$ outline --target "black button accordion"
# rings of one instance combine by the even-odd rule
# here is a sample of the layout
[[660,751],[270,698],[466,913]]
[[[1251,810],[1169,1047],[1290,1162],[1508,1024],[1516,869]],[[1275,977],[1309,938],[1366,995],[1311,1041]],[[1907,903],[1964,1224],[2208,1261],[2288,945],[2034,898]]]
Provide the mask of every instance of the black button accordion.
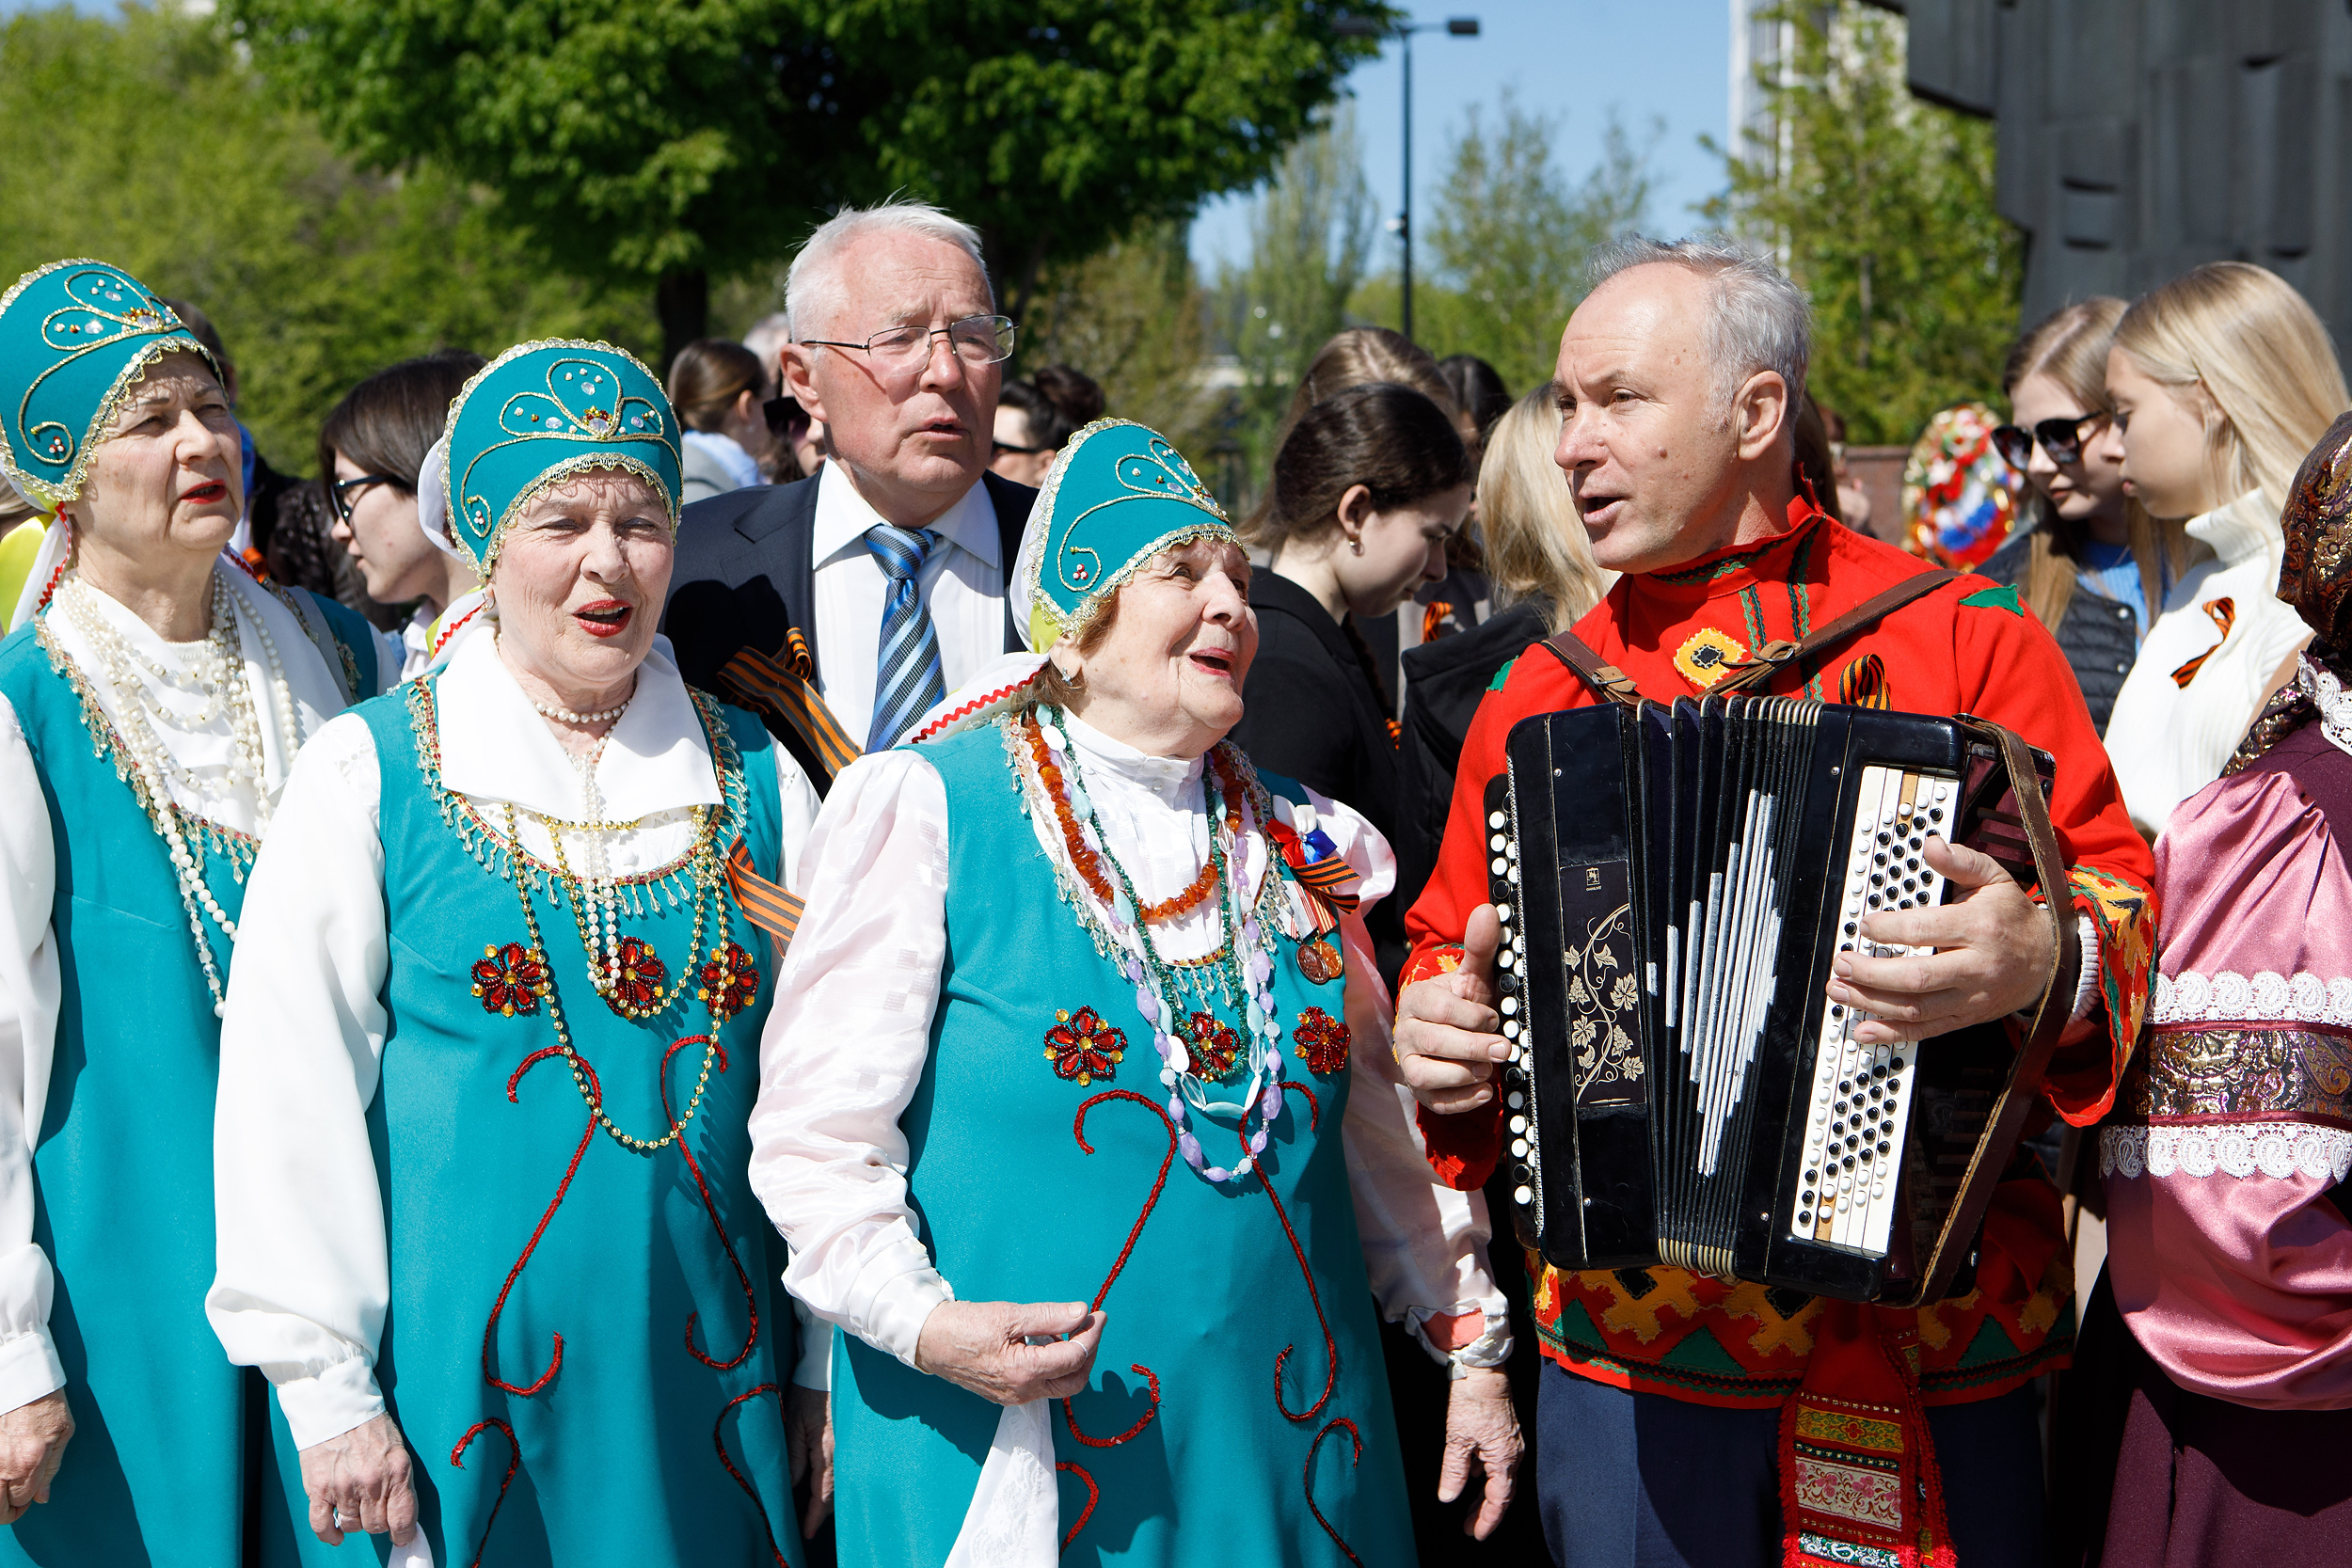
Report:
[[2022,1053],[1997,1022],[1912,1044],[1868,1047],[1851,1038],[1860,1019],[1824,995],[1836,953],[1901,954],[1860,936],[1866,913],[1939,904],[1947,890],[1921,854],[1931,833],[1984,850],[2026,886],[2066,884],[2045,805],[2050,759],[1993,724],[1778,697],[1611,703],[1523,720],[1506,737],[1507,771],[1488,784],[1485,825],[1491,897],[1503,920],[1498,1001],[1512,1053],[1501,1075],[1513,1195],[1521,1238],[1564,1270],[1668,1265],[1856,1301],[1913,1306],[1967,1286],[1960,1273],[2075,991],[2074,920],[2063,918],[2040,1013]]

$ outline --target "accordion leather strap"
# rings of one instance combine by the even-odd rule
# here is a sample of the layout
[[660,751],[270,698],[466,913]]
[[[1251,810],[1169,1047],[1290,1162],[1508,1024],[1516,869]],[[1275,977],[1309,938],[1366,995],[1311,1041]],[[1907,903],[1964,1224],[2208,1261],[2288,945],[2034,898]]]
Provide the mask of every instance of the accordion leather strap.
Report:
[[1824,652],[1849,637],[1870,627],[1895,610],[1956,578],[1962,574],[1947,569],[1933,569],[1909,577],[1819,628],[1801,641],[1773,640],[1749,657],[1732,666],[1730,672],[1709,690],[1712,695],[1727,695],[1760,688],[1785,665]]
[[[1732,666],[1728,674],[1708,690],[1711,696],[1743,693],[1766,684],[1784,665],[1820,654],[1854,634],[1867,629],[1890,613],[1962,575],[1948,569],[1933,569],[1909,577],[1798,641],[1773,640],[1749,657]],[[1565,629],[1546,640],[1543,645],[1585,682],[1598,699],[1630,705],[1641,700],[1633,680],[1606,660],[1570,630]]]
[[2049,973],[2009,1082],[1994,1106],[1962,1180],[1916,1302],[1941,1300],[1979,1227],[2070,1015],[2079,978],[2081,957],[2070,880],[2031,752],[2015,731],[1964,713],[1957,720],[1996,747],[2011,788],[2056,936]]

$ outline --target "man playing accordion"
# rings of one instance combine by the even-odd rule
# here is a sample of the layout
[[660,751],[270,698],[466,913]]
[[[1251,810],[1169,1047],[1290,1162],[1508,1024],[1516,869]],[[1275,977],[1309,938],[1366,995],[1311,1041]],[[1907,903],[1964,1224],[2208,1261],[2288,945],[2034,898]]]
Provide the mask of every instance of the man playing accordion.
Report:
[[[1573,632],[1597,656],[1597,678],[1660,702],[1702,695],[1739,673],[1748,692],[1992,720],[2056,759],[2048,810],[2070,881],[2082,963],[2068,1025],[2042,1078],[2027,1137],[2055,1117],[2086,1127],[2107,1110],[2145,1006],[2153,927],[2151,852],[2133,828],[2065,657],[2010,591],[1971,575],[1944,578],[1832,641],[1820,631],[1929,568],[1921,562],[1836,523],[1796,475],[1794,432],[1809,347],[1804,298],[1768,263],[1705,244],[1629,241],[1608,248],[1562,340],[1555,384],[1565,420],[1558,456],[1599,563],[1626,575]],[[1970,1290],[1915,1310],[1880,1307],[1659,1266],[1566,1274],[1529,1254],[1544,1366],[1538,1415],[1538,1501],[1554,1557],[1566,1565],[2028,1562],[2039,1557],[2042,1486],[2032,1378],[2061,1364],[2074,1343],[2073,1279],[2057,1193],[2038,1159],[2023,1153],[1991,1199]],[[1488,900],[1484,793],[1518,720],[1605,700],[1552,649],[1538,645],[1504,670],[1468,734],[1437,874],[1413,910],[1395,1040],[1435,1167],[1458,1188],[1487,1181],[1502,1141],[1494,958],[1501,928]],[[1924,856],[1953,890],[1947,904],[1870,915],[1864,938],[1919,949],[1912,958],[1838,954],[1829,1000],[1870,1015],[1856,1041],[1920,1040],[2034,1010],[2049,980],[2056,934],[2045,905],[1985,854],[1930,839]]]

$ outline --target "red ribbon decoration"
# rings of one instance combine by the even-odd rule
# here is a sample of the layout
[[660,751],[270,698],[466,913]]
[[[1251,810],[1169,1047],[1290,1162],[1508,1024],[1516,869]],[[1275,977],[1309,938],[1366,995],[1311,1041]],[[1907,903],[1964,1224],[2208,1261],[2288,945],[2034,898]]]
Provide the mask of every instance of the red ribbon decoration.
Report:
[[1336,927],[1338,913],[1354,911],[1359,905],[1359,895],[1345,888],[1359,879],[1357,874],[1338,854],[1313,858],[1296,832],[1279,819],[1269,819],[1262,825],[1270,841],[1275,844],[1299,884],[1311,895],[1311,904],[1317,915],[1318,935]]

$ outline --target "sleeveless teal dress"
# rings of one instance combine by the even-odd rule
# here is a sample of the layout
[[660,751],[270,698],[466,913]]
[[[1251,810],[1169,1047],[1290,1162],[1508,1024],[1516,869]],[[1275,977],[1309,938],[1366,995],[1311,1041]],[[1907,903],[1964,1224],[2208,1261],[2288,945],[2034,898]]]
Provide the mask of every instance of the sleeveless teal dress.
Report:
[[[766,939],[723,894],[697,934],[691,859],[628,883],[618,933],[647,945],[683,993],[650,1019],[624,1020],[590,988],[585,952],[551,869],[503,850],[503,829],[440,787],[431,675],[361,707],[379,758],[389,952],[380,1088],[367,1115],[385,1200],[391,1293],[375,1375],[412,1452],[421,1521],[438,1564],[504,1568],[748,1568],[802,1561],[783,1433],[781,1385],[792,1367],[794,1326],[778,1281],[783,1251],[748,1183],[749,1126],[774,960]],[[724,798],[708,842],[721,862],[739,833],[755,867],[772,872],[781,856],[775,751],[758,719],[695,694]],[[356,1536],[329,1550],[310,1532],[292,1445],[282,1444],[275,1550],[341,1564],[383,1556],[386,1538]],[[550,1006],[513,962],[532,942],[515,877],[527,886],[578,1068],[560,1052]],[[717,1029],[691,976],[729,943],[739,947],[726,1020]],[[655,1149],[624,1146],[591,1111],[589,1095],[623,1134],[655,1144],[678,1116],[684,1133]]]
[[[203,1311],[215,1270],[212,1132],[220,1035],[166,847],[117,764],[119,743],[40,643],[39,616],[0,641],[0,694],[13,706],[40,776],[56,849],[55,933],[63,984],[51,1081],[33,1161],[37,1196],[34,1240],[52,1259],[56,1282],[50,1322],[75,1427],[50,1497],[0,1534],[0,1565],[234,1568],[242,1561],[248,1459],[248,1374],[228,1362]],[[240,834],[204,833],[206,881],[224,912],[236,920],[256,844]],[[336,638],[345,683],[373,690],[376,641],[364,622],[342,606],[312,597]],[[214,932],[215,959],[226,975],[229,944]]]
[[[1295,943],[1279,940],[1272,996],[1301,1053],[1286,1062],[1287,1103],[1257,1174],[1220,1191],[1195,1175],[1177,1152],[1149,1030],[1135,1010],[1134,990],[1059,902],[1054,872],[1022,810],[999,729],[988,726],[918,748],[944,778],[950,823],[946,955],[926,1069],[900,1123],[910,1141],[910,1201],[940,1271],[962,1301],[1101,1301],[1108,1317],[1089,1389],[1051,1411],[1066,1562],[1233,1568],[1233,1564],[1402,1565],[1413,1562],[1411,1522],[1341,1139],[1350,1078],[1332,1029],[1343,1015],[1341,981],[1314,985],[1297,968]],[[843,1568],[906,1568],[942,1563],[955,1542],[997,1425],[1001,1408],[844,1334],[836,1336],[833,1376],[839,1553]],[[1124,1034],[1123,1058],[1082,1083],[1059,1074],[1046,1037],[1062,1015],[1087,1010]],[[1210,1164],[1232,1165],[1241,1151],[1232,1121],[1191,1117]],[[1303,801],[1295,784],[1260,774],[1269,790]]]

